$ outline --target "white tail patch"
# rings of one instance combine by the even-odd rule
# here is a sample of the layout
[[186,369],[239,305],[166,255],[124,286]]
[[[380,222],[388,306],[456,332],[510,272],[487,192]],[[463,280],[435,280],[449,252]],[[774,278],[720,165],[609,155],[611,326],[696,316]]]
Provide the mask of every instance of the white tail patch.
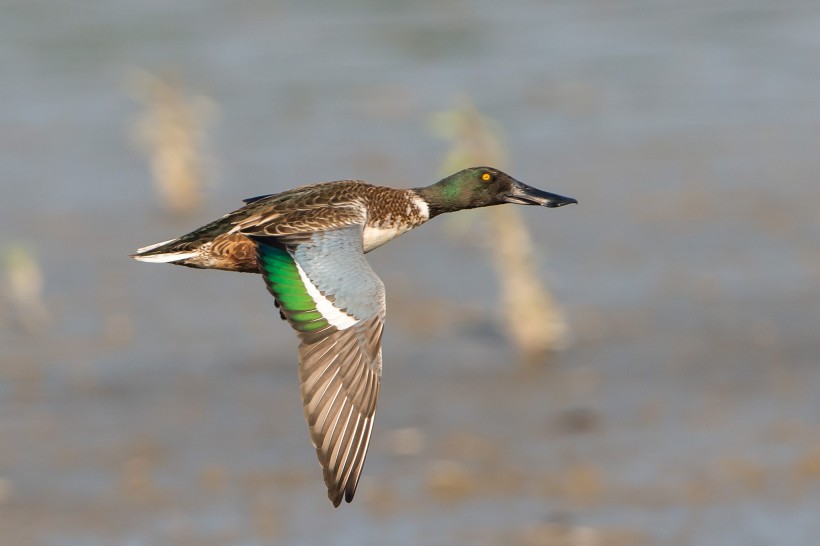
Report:
[[[196,251],[190,252],[185,252],[167,253],[152,255],[143,255],[137,254],[130,256],[134,259],[140,261],[154,263],[167,263],[179,261],[195,257],[198,253]],[[141,252],[149,248],[154,248],[152,247],[146,247],[146,249],[141,249],[137,252]]]
[[169,240],[153,244],[137,249],[136,253],[139,254],[149,251],[169,243],[175,241],[176,239]]
[[143,255],[149,252],[164,245],[171,243],[178,239],[169,240],[153,244],[137,249],[137,252],[131,257],[139,261],[154,263],[169,263],[192,258],[198,255],[198,251],[189,251],[171,252],[148,255]]

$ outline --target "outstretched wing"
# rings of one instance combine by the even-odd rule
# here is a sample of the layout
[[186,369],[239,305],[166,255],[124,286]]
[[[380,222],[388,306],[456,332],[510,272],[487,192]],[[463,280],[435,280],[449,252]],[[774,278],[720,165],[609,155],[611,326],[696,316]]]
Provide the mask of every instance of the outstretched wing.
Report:
[[313,443],[323,470],[330,500],[338,507],[343,497],[349,503],[353,498],[365,459],[373,424],[382,366],[381,341],[385,312],[385,294],[383,284],[365,259],[362,244],[362,224],[312,233],[275,236],[248,234],[257,244],[259,264],[269,290],[275,297],[283,314],[300,337],[299,366],[302,400]]

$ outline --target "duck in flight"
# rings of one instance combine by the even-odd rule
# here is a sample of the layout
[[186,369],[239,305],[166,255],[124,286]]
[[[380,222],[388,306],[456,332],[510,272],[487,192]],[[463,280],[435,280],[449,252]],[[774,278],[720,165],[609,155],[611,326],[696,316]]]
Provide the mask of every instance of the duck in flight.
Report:
[[328,491],[328,496],[334,506],[353,499],[360,478],[371,435],[382,370],[381,340],[386,311],[384,286],[363,255],[377,247],[443,213],[507,203],[559,207],[578,201],[533,188],[492,167],[476,167],[463,170],[427,187],[400,189],[372,185],[355,179],[302,186],[280,193],[245,199],[245,206],[181,237],[141,248],[130,257],[140,261],[261,274],[282,316],[297,333],[299,340],[299,378],[304,411]]

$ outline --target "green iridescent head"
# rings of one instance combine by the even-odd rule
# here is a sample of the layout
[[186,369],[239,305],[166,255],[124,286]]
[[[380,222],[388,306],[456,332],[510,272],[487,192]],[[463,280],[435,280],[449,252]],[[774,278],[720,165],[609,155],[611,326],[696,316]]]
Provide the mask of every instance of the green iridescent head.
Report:
[[446,212],[510,203],[528,205],[538,205],[548,207],[558,207],[572,203],[577,203],[577,200],[546,192],[529,186],[494,168],[482,166],[465,169],[445,178],[434,185],[416,190],[427,202],[432,216]]

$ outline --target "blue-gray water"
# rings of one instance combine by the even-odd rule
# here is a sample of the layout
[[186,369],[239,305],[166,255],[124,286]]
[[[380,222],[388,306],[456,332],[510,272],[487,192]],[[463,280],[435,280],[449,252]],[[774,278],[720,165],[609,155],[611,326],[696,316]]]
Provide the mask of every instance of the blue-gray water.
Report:
[[[321,8],[293,2],[6,2],[0,16],[0,244],[27,246],[44,268],[44,297],[53,321],[33,335],[17,328],[8,296],[0,304],[0,541],[4,544],[85,545],[212,544],[588,544],[591,536],[601,544],[810,544],[820,533],[820,183],[820,9],[815,2],[594,2],[382,2],[346,0]],[[176,236],[240,205],[239,199],[311,182],[353,177],[401,187],[425,185],[437,179],[446,144],[430,135],[429,117],[454,105],[463,93],[504,128],[513,175],[533,185],[580,199],[579,207],[524,210],[541,250],[543,270],[569,315],[575,343],[539,371],[521,371],[497,331],[495,280],[483,250],[448,238],[447,222],[439,220],[369,255],[388,288],[389,321],[384,344],[385,372],[373,442],[355,503],[331,509],[301,413],[294,359],[295,341],[257,277],[136,263],[126,257],[137,247]],[[135,69],[175,75],[191,93],[210,96],[220,112],[209,133],[215,185],[206,209],[187,219],[169,219],[156,205],[147,164],[128,134],[142,107],[128,93]],[[407,427],[424,436],[414,455],[399,455],[391,442]],[[456,485],[438,483],[450,470]]]

